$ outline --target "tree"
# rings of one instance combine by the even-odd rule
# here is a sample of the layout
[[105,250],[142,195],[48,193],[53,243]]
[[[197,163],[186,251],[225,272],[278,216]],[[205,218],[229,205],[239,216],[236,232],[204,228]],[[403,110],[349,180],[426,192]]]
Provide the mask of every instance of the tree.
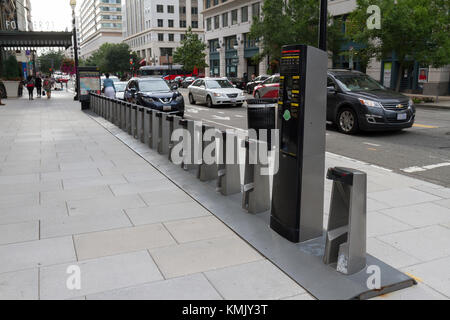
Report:
[[40,71],[44,73],[51,73],[61,67],[61,64],[64,59],[64,55],[63,51],[50,51],[48,52],[43,54],[38,57],[38,61],[40,64]]
[[4,69],[4,76],[6,80],[18,80],[20,79],[21,71],[17,60],[15,56],[16,55],[10,55],[4,62],[3,71]]
[[[82,63],[87,66],[95,66],[99,67],[102,73],[107,73],[121,74],[127,72],[131,70],[137,70],[139,67],[139,63],[140,57],[134,52],[130,53],[130,49],[128,44],[123,43],[117,44],[105,43],[86,60]],[[132,60],[132,63],[129,62]]]
[[188,72],[193,72],[195,68],[199,69],[203,69],[209,65],[205,62],[206,58],[205,49],[206,51],[206,45],[199,39],[198,35],[193,33],[191,27],[189,27],[185,34],[184,38],[181,42],[181,46],[176,49],[174,53],[173,60],[176,63],[183,65],[184,70]]
[[[298,43],[317,46],[318,41],[319,9],[319,1],[315,0],[293,0],[289,1],[269,0],[265,0],[262,9],[262,18],[254,16],[249,38],[262,41],[262,51],[253,59],[259,62],[263,57],[269,56],[272,65],[278,65],[281,54],[281,48],[285,45]],[[341,47],[345,39],[341,30],[342,22],[339,18],[334,20],[329,15],[328,20],[328,47],[331,52],[337,54]]]
[[61,64],[60,70],[64,73],[68,74],[73,75],[76,73],[75,62],[73,59],[68,58],[64,58]]
[[[450,15],[450,4],[449,0],[399,0],[395,2],[391,0],[357,0],[357,9],[349,16],[348,33],[353,40],[365,44],[368,49],[368,56],[380,59],[389,58],[394,52],[398,63],[398,70],[396,82],[396,91],[400,89],[400,80],[405,69],[416,61],[421,64],[430,65],[434,67],[440,67],[450,63]],[[367,24],[368,15],[367,8],[371,5],[376,5],[380,8],[381,16],[381,29],[368,29]]]

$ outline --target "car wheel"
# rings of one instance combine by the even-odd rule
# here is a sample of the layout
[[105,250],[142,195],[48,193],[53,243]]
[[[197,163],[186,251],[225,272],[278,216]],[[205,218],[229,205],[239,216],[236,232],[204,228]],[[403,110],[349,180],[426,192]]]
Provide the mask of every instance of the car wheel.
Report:
[[256,91],[255,94],[255,99],[260,99],[261,97],[259,91]]
[[191,105],[195,105],[196,103],[194,99],[192,94],[190,92],[189,94],[189,102]]
[[237,107],[242,107],[243,105],[244,104],[240,103],[235,106]]
[[344,108],[339,111],[337,119],[337,126],[340,132],[344,133],[345,134],[352,134],[356,133],[359,129],[358,120],[355,111],[350,108]]
[[213,108],[214,106],[212,100],[210,96],[207,96],[206,103],[207,103],[207,107],[209,108]]

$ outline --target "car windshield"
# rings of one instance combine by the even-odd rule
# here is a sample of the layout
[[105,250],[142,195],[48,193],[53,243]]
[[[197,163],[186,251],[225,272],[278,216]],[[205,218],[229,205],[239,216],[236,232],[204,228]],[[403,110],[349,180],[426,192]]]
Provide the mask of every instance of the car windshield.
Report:
[[139,85],[140,91],[151,92],[171,91],[167,84],[164,80],[153,80],[151,81],[143,81],[139,82]]
[[233,88],[233,85],[227,80],[208,80],[210,81],[206,81],[207,87],[210,89],[230,88]]
[[353,92],[364,91],[385,90],[385,87],[369,77],[365,75],[341,75],[335,77],[339,83],[344,89],[344,90]]
[[115,87],[117,92],[123,92],[125,91],[126,83],[115,83]]

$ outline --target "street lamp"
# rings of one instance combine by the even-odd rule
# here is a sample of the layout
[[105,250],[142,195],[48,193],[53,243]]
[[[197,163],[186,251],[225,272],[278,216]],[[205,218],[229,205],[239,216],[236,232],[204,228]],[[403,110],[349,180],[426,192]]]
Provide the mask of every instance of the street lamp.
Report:
[[72,9],[73,34],[73,44],[75,63],[75,69],[76,77],[75,90],[76,94],[74,98],[74,100],[78,100],[80,92],[79,87],[80,85],[78,67],[79,66],[78,51],[77,37],[76,22],[75,12],[76,4],[76,0],[70,0],[70,5]]
[[321,0],[320,7],[320,15],[319,36],[319,49],[326,51],[327,51],[327,4],[328,6],[327,0]]

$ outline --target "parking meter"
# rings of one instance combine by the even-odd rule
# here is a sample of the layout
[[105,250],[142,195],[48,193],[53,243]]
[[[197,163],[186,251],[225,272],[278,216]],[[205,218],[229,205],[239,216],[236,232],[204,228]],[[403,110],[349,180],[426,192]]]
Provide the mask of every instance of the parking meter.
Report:
[[309,240],[322,236],[323,228],[323,212],[325,156],[326,102],[327,95],[326,86],[328,57],[326,52],[307,45],[289,45],[282,48],[280,79],[278,118],[280,133],[279,171],[274,175],[270,227],[287,239],[295,243]]

